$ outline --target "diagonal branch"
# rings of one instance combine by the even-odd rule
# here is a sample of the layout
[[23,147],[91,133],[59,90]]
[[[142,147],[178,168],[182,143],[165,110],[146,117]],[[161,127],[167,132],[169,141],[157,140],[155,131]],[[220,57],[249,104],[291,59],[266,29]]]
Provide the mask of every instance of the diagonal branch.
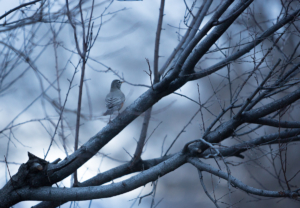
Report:
[[202,162],[197,158],[188,158],[188,162],[195,166],[199,171],[205,171],[210,173],[214,175],[229,181],[233,186],[242,190],[248,193],[260,196],[271,197],[283,197],[296,198],[300,196],[300,195],[297,191],[272,191],[254,188],[245,184],[241,181],[231,175]]
[[[259,137],[255,139],[244,142],[240,144],[234,145],[233,146],[219,149],[220,154],[225,157],[232,156],[236,156],[241,157],[240,153],[244,152],[255,147],[265,145],[280,143],[283,143],[295,141],[300,141],[300,129],[292,129],[294,130],[287,131],[283,131],[279,133],[270,134]],[[207,148],[201,155],[201,157],[205,157],[211,154],[211,150]]]
[[40,1],[43,1],[41,0],[36,0],[34,1],[33,1],[26,3],[20,5],[10,10],[4,14],[0,16],[0,20],[2,19],[11,13],[22,8],[36,3]]
[[[239,110],[239,112],[233,117],[237,118],[239,117],[250,103],[252,100],[261,89],[271,76],[276,67],[278,66],[281,61],[281,60],[280,58],[270,71],[266,77],[256,89],[246,100],[243,105]],[[255,67],[256,68],[258,68],[259,65]],[[261,61],[260,63],[262,63]]]
[[[192,73],[194,70],[194,68],[197,63],[205,54],[209,49],[223,34],[232,24],[240,15],[253,1],[254,0],[242,0],[233,7],[230,11],[231,18],[227,19],[226,22],[222,23],[222,24],[215,27],[207,36],[189,55],[186,59],[183,66],[182,67],[182,75]],[[211,21],[211,25],[215,24]],[[212,17],[211,20],[213,19]]]
[[202,70],[196,73],[189,75],[189,80],[194,80],[202,78],[217,71],[225,66],[230,63],[236,60],[247,53],[260,43],[271,35],[279,29],[281,28],[288,23],[295,20],[295,18],[299,16],[300,14],[300,9],[299,9],[294,12],[284,17],[277,23],[272,26],[257,38],[250,43],[245,46],[235,53],[216,64],[204,70]]
[[299,89],[287,95],[282,98],[277,100],[258,108],[248,111],[243,113],[243,120],[244,118],[246,122],[251,122],[268,115],[291,104],[299,99],[300,99],[300,89]]
[[[300,88],[292,93],[289,94],[284,97],[266,105],[262,107],[248,111],[243,113],[241,118],[239,119],[235,119],[233,118],[226,122],[222,124],[213,131],[204,136],[203,139],[204,139],[210,143],[217,143],[222,141],[230,136],[232,136],[232,134],[236,129],[239,126],[246,122],[249,122],[254,121],[278,110],[287,106],[296,101],[300,98]],[[189,149],[192,153],[197,154],[201,153],[207,149],[208,147],[204,145],[203,146],[200,142],[196,142],[198,143],[193,144]]]
[[199,42],[209,31],[213,26],[213,22],[219,19],[229,6],[233,3],[232,0],[227,0],[222,4],[214,14],[213,16],[203,27],[190,42],[184,50],[180,55],[176,61],[176,64],[170,73],[154,87],[154,89],[159,91],[160,90],[165,89],[174,79],[178,77],[178,76],[181,71],[183,65],[188,57],[195,47]]
[[[199,27],[201,24],[205,15],[206,15],[209,8],[212,2],[212,0],[208,0],[210,1],[204,1],[202,5],[198,10],[195,16],[191,22],[186,32],[179,43],[174,50],[165,63],[161,68],[159,71],[159,74],[162,75],[167,69],[170,64],[172,65],[170,66],[174,65],[177,60],[177,57],[179,57],[182,51],[189,45],[191,40],[193,39],[199,28]],[[172,60],[175,63],[171,64]]]

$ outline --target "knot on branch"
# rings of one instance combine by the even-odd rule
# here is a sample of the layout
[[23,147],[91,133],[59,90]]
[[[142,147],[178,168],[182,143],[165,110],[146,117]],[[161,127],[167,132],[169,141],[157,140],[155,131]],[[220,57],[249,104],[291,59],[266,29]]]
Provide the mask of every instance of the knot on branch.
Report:
[[282,196],[286,196],[293,199],[298,199],[299,195],[298,191],[300,190],[298,188],[297,190],[291,191],[279,191],[278,193]]
[[51,184],[48,179],[47,176],[46,169],[47,171],[48,162],[28,152],[28,154],[29,160],[25,163],[22,164],[18,170],[18,171],[11,179],[12,185],[14,189],[20,188],[25,186],[36,187],[46,186],[50,186]]
[[[127,167],[132,171],[137,170],[143,166],[143,160],[142,161],[141,157],[139,157],[135,155],[134,156],[131,161],[129,166]],[[141,168],[144,169],[143,167]]]
[[198,141],[200,140],[196,140],[189,142],[187,144],[186,143],[182,151],[182,154],[190,154],[192,156],[198,156],[203,152],[201,142]]
[[290,192],[290,198],[297,199],[298,198],[298,194],[296,192],[292,192],[291,194]]

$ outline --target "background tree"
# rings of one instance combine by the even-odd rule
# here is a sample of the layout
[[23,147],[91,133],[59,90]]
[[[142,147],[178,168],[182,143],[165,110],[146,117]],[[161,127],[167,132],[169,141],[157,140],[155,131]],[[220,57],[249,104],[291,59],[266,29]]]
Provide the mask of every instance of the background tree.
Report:
[[[265,1],[243,0],[154,2],[72,1],[50,1],[36,0],[10,6],[1,17],[1,71],[0,79],[1,111],[1,145],[4,185],[0,192],[1,207],[22,206],[26,200],[36,207],[75,206],[124,206],[123,200],[129,201],[128,206],[166,207],[199,206],[231,207],[236,206],[247,207],[268,205],[282,207],[282,203],[290,207],[299,207],[299,188],[298,142],[300,138],[299,103],[300,94],[299,81],[299,1]],[[127,85],[122,88],[127,98],[123,111],[110,122],[102,114],[105,110],[104,99],[109,90],[111,80],[116,78],[123,80]],[[25,157],[27,150],[29,159]]]

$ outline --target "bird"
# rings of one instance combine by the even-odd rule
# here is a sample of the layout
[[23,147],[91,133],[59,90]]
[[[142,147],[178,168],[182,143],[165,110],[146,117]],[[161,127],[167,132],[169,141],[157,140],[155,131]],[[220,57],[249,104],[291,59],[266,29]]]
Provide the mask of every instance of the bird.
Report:
[[110,115],[109,123],[111,120],[111,115],[116,111],[118,111],[118,114],[121,108],[122,108],[125,101],[125,96],[121,90],[121,85],[123,82],[119,80],[113,80],[111,84],[110,92],[107,95],[105,99],[105,102],[107,110],[106,111],[103,115]]

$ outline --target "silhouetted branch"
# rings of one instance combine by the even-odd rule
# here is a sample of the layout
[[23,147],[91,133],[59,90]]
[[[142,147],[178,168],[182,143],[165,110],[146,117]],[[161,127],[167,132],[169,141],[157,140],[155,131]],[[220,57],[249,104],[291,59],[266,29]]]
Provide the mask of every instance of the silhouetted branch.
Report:
[[40,1],[43,1],[41,0],[36,0],[34,1],[22,4],[10,10],[1,16],[0,15],[0,20],[2,19],[11,13],[18,10],[22,8],[36,3]]
[[226,180],[230,180],[230,182],[233,186],[234,187],[238,188],[250,194],[251,194],[268,197],[283,197],[296,198],[300,195],[297,190],[293,191],[273,191],[258,189],[247,185],[231,175],[229,175],[226,173],[215,168],[200,161],[199,159],[195,158],[188,158],[188,162],[195,166],[199,171],[205,171],[211,173],[216,176],[217,176]]

